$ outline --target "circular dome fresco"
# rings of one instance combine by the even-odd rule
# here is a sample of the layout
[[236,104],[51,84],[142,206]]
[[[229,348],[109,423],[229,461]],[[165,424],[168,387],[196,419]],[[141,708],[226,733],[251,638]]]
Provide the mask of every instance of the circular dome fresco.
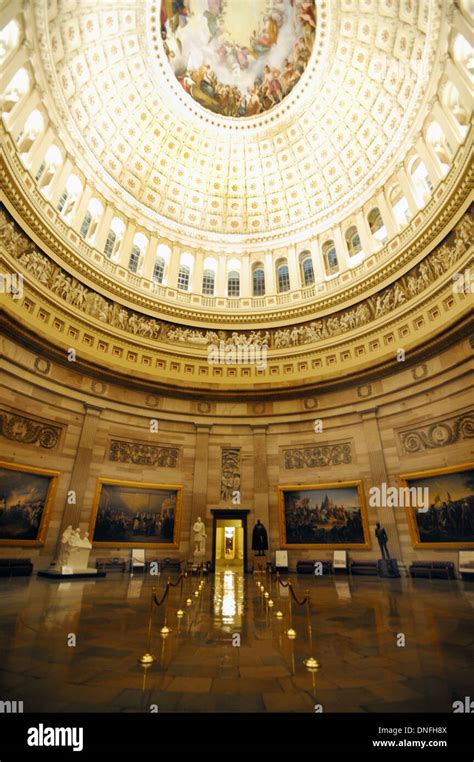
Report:
[[152,12],[152,25],[156,28],[159,22],[164,50],[174,74],[182,87],[201,106],[217,114],[230,117],[248,117],[258,115],[275,107],[291,92],[303,74],[312,53],[316,27],[316,9],[314,0],[161,0],[159,21]]
[[445,3],[431,0],[311,0],[260,0],[251,3],[252,13],[243,12],[241,0],[156,0],[124,0],[120,3],[71,1],[28,5],[32,16],[31,39],[37,51],[44,102],[52,119],[58,123],[67,154],[75,160],[82,176],[106,198],[113,198],[122,213],[169,238],[250,245],[282,239],[291,240],[331,226],[369,199],[407,152],[426,115],[439,73],[435,64],[446,48],[449,25]]

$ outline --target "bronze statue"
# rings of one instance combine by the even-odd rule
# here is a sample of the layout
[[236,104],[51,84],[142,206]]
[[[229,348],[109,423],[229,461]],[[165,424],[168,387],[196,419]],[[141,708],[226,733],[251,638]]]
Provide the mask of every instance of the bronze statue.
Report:
[[381,527],[380,522],[376,523],[375,535],[377,538],[379,544],[383,559],[389,559],[390,557],[387,546],[388,538],[385,528]]
[[256,551],[256,555],[260,556],[264,556],[265,552],[268,548],[268,542],[267,531],[259,519],[253,530],[252,539],[252,550]]

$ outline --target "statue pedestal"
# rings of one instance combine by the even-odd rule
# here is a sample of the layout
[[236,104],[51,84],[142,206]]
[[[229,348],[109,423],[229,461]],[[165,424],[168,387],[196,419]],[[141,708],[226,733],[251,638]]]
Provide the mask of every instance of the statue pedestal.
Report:
[[267,561],[266,556],[258,555],[254,553],[253,566],[253,570],[256,571],[260,572],[264,572],[266,571]]
[[46,571],[39,571],[37,576],[53,579],[96,578],[102,578],[106,576],[104,572],[88,567],[89,558],[92,547],[87,531],[82,538],[79,529],[74,530],[70,524],[63,533],[61,541],[61,548],[58,560],[53,562]]
[[401,576],[400,575],[396,559],[391,558],[389,559],[379,559],[377,562],[378,575],[381,577],[397,578]]

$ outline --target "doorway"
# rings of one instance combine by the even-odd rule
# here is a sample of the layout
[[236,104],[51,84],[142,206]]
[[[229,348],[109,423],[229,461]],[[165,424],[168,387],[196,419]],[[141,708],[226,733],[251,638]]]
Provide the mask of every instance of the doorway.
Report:
[[245,572],[247,564],[247,518],[248,510],[233,509],[213,509],[213,550],[212,563],[213,571],[230,571]]
[[244,555],[244,543],[242,519],[216,519],[216,526],[215,557],[215,567],[216,571],[230,570],[243,571]]

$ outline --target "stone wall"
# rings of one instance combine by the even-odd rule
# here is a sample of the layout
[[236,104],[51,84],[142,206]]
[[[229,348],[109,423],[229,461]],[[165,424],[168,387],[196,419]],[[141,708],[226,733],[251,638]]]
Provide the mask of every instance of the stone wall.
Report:
[[[307,485],[362,479],[367,502],[369,487],[384,481],[397,487],[400,473],[426,470],[472,461],[472,383],[469,364],[472,348],[468,337],[459,337],[456,343],[418,365],[396,363],[391,374],[365,385],[351,386],[317,395],[259,402],[223,401],[200,403],[175,397],[157,397],[130,387],[101,383],[74,369],[40,357],[11,338],[4,339],[5,369],[1,374],[0,453],[1,460],[60,471],[58,489],[44,546],[40,548],[0,547],[0,556],[31,556],[37,568],[45,568],[52,559],[61,529],[75,517],[83,530],[88,529],[98,477],[130,481],[183,485],[183,508],[179,550],[147,550],[148,558],[167,555],[186,559],[189,555],[191,524],[199,514],[205,517],[208,532],[207,557],[211,557],[212,509],[236,505],[222,497],[223,450],[240,450],[233,469],[240,474],[240,507],[250,509],[249,530],[259,517],[269,530],[271,552],[280,547],[277,485]],[[348,551],[351,557],[377,558],[379,553],[373,533],[378,518],[388,530],[390,552],[407,566],[412,559],[425,557],[457,560],[457,550],[415,550],[412,546],[405,509],[368,508],[371,549]],[[299,558],[330,558],[331,551],[289,550],[291,569]],[[128,556],[128,550],[96,548],[91,556]],[[67,503],[67,491],[76,488],[80,497],[76,512]],[[158,420],[158,432],[150,432],[150,419]],[[322,431],[315,432],[315,420],[322,421]]]

